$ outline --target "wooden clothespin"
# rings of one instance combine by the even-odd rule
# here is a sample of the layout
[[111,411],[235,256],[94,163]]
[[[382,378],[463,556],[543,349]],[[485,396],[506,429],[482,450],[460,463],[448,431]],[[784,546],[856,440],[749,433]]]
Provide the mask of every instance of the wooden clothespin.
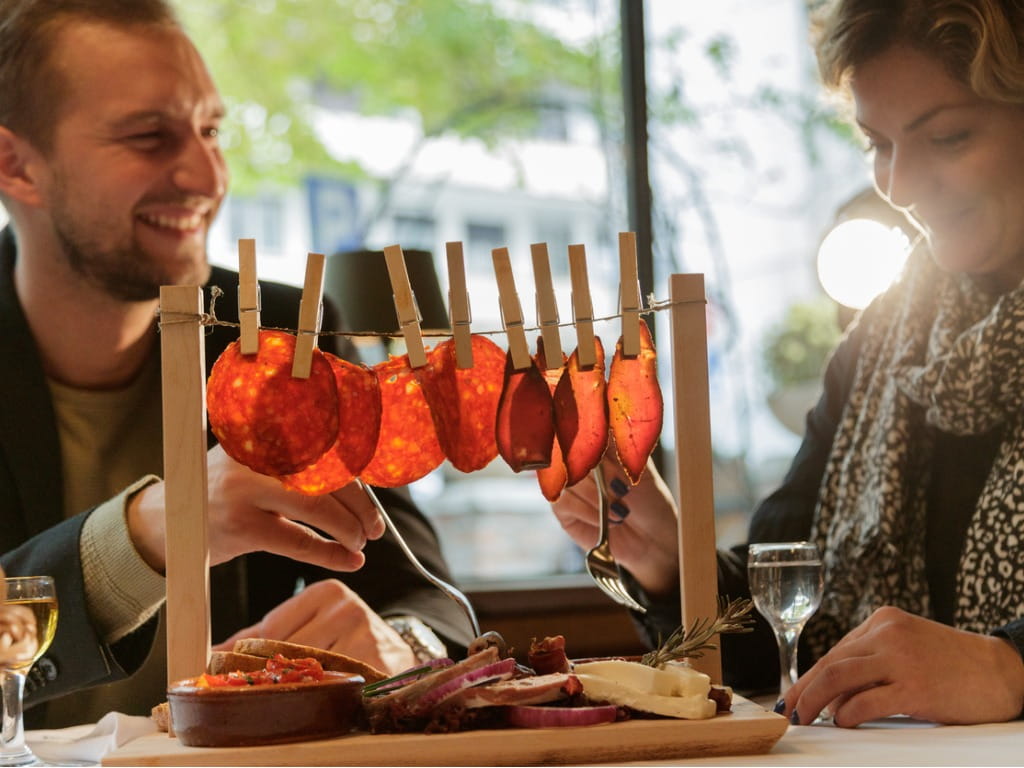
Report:
[[587,273],[585,245],[569,245],[568,249],[572,289],[572,301],[574,318],[577,334],[577,347],[578,361],[581,368],[589,368],[596,364],[594,349],[593,314],[592,302]]
[[240,350],[243,355],[257,354],[259,346],[259,331],[261,300],[257,278],[255,239],[238,239],[239,275],[238,306],[240,325]]
[[312,352],[316,348],[322,319],[322,305],[325,255],[316,253],[308,253],[306,267],[304,287],[300,303],[297,339],[293,361],[292,376],[296,378],[309,378],[312,364]]
[[446,242],[446,249],[449,289],[449,309],[455,344],[456,366],[463,369],[473,367],[473,356],[471,334],[471,311],[466,278],[462,243],[457,241]]
[[562,362],[562,350],[559,329],[559,318],[550,265],[548,250],[544,242],[530,245],[536,291],[538,321],[541,331],[544,348],[544,356],[549,370],[560,367]]
[[641,302],[638,276],[636,235],[632,232],[620,232],[619,238],[620,282],[620,308],[622,324],[622,353],[624,357],[636,357],[640,352],[640,336],[639,325]]
[[521,307],[514,280],[508,249],[501,247],[492,250],[492,258],[499,294],[499,299],[503,325],[508,339],[509,351],[511,353],[514,370],[522,370],[533,365],[526,338]]
[[420,318],[406,268],[403,252],[400,245],[385,246],[384,252],[393,293],[398,321],[405,340],[410,367],[417,368],[425,366],[427,362],[420,325]]

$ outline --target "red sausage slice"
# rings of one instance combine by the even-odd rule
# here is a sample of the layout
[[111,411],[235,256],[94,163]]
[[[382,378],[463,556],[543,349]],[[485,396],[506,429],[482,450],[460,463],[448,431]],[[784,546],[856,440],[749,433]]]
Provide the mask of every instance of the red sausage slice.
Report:
[[535,363],[519,371],[514,370],[511,353],[507,353],[506,358],[503,389],[499,403],[495,430],[498,449],[501,456],[516,473],[525,469],[539,469],[550,465],[554,438],[553,406],[551,392],[541,372]]
[[565,459],[567,473],[566,486],[573,486],[582,479],[599,463],[608,445],[609,433],[608,406],[604,368],[604,349],[599,337],[594,336],[595,365],[585,370],[580,368],[578,350],[573,352],[560,378],[554,394],[555,427],[561,449]]
[[[550,466],[537,470],[538,483],[545,498],[549,501],[554,502],[559,498],[566,484],[567,474],[565,463],[557,437],[553,441]],[[535,364],[541,371],[553,396],[558,382],[566,365],[567,359],[563,353],[560,366],[549,369],[547,363],[542,337],[537,336],[538,350],[535,360]]]
[[284,485],[307,495],[320,495],[338,490],[351,482],[360,473],[373,457],[379,436],[382,410],[380,387],[376,374],[367,367],[351,363],[328,353],[324,353],[332,369],[338,394],[339,428],[336,442],[315,463],[295,474],[281,477]]
[[662,430],[664,405],[656,370],[656,353],[650,333],[645,321],[640,319],[640,354],[633,358],[625,358],[622,354],[622,339],[618,341],[610,368],[607,392],[611,429],[619,460],[632,484],[639,481]]
[[380,433],[373,457],[359,475],[366,483],[382,487],[396,487],[418,480],[439,466],[444,458],[427,402],[406,355],[391,358],[373,368],[380,385],[382,408]]
[[281,331],[261,330],[259,350],[255,355],[241,355],[238,340],[229,345],[215,362],[207,386],[207,411],[212,430],[229,456],[258,472],[270,475],[280,475],[294,473],[313,463],[333,444],[338,432],[338,395],[330,365],[320,350],[314,349],[309,379],[293,378],[291,372],[296,337]]
[[473,354],[473,367],[460,370],[456,364],[454,339],[446,340],[427,352],[427,365],[414,371],[430,409],[439,442],[445,455],[456,469],[467,473],[483,468],[498,455],[494,428],[503,382],[505,351],[484,336],[474,334],[471,338]]

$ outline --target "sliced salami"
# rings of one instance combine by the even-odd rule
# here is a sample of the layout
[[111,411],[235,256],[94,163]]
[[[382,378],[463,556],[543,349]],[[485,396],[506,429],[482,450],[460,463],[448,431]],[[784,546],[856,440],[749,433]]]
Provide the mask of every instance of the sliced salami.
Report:
[[373,457],[359,475],[368,484],[384,487],[401,486],[422,478],[440,465],[444,458],[427,401],[409,363],[408,356],[394,356],[372,368],[380,385],[382,408],[380,432]]
[[[537,470],[538,483],[545,498],[549,501],[554,502],[559,498],[566,484],[567,472],[563,456],[556,435],[553,439],[550,466]],[[545,379],[553,397],[555,389],[565,367],[567,360],[566,356],[562,353],[561,365],[549,369],[542,337],[538,336],[538,349],[535,362]]]
[[657,376],[656,353],[651,335],[645,321],[640,319],[640,352],[636,357],[627,358],[622,355],[622,339],[618,341],[610,368],[607,391],[610,425],[618,458],[632,484],[637,484],[660,436],[663,424],[664,404]]
[[498,455],[494,426],[503,385],[505,351],[484,336],[472,335],[473,367],[465,369],[457,368],[454,339],[446,340],[427,352],[427,365],[414,371],[430,409],[439,442],[444,454],[455,468],[466,473],[483,468]]
[[379,437],[382,412],[380,385],[375,373],[367,367],[351,363],[328,353],[324,353],[332,368],[338,396],[339,427],[336,441],[315,463],[295,474],[287,475],[281,478],[284,485],[307,495],[320,495],[338,490],[348,484],[361,473],[374,455]]
[[582,479],[599,463],[608,445],[609,435],[609,422],[604,365],[605,361],[603,346],[599,337],[594,336],[595,364],[587,369],[580,368],[578,350],[573,352],[561,376],[553,396],[556,432],[567,470],[566,486],[573,486]]
[[550,466],[554,437],[553,406],[551,392],[540,370],[535,363],[521,370],[514,370],[511,353],[507,353],[503,388],[497,414],[495,433],[499,452],[514,472]]
[[276,476],[294,473],[312,464],[334,443],[338,430],[338,397],[331,366],[321,351],[314,349],[310,376],[306,379],[292,377],[291,372],[296,337],[284,332],[261,329],[259,349],[256,355],[241,355],[238,340],[229,345],[214,364],[207,386],[207,413],[212,430],[227,454],[257,472]]

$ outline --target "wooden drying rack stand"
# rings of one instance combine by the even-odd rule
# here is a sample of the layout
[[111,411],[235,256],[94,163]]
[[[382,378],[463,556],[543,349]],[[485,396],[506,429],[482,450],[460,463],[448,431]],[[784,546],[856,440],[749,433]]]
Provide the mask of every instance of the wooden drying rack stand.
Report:
[[[378,764],[517,764],[593,762],[665,757],[749,754],[768,751],[786,729],[786,720],[739,698],[732,714],[707,721],[632,721],[610,726],[615,733],[602,745],[604,728],[546,730],[539,742],[525,731],[512,740],[488,731],[443,735],[353,735],[330,752],[334,740],[220,751],[183,747],[174,739],[128,745],[106,757],[103,764]],[[161,332],[166,513],[167,647],[169,682],[195,676],[205,670],[210,653],[209,574],[207,504],[204,315],[201,287],[170,286],[161,289]],[[703,274],[675,274],[670,277],[672,396],[674,400],[682,620],[686,627],[718,611],[707,350],[706,301]],[[310,253],[300,308],[293,375],[308,377],[311,355],[319,332],[324,256]],[[508,348],[518,369],[530,364],[522,313],[506,248],[492,251]],[[385,248],[399,322],[413,368],[426,363],[418,316],[399,245]],[[625,354],[638,353],[641,304],[636,267],[636,243],[634,233],[620,233],[620,303]],[[448,243],[449,299],[458,366],[471,365],[470,318],[461,243]],[[259,315],[254,242],[239,240],[239,321],[243,353],[257,351]],[[541,333],[552,360],[561,360],[557,313],[546,245],[531,246]],[[582,366],[593,351],[593,320],[583,245],[569,246],[574,318]],[[721,659],[717,648],[692,663],[720,683]]]

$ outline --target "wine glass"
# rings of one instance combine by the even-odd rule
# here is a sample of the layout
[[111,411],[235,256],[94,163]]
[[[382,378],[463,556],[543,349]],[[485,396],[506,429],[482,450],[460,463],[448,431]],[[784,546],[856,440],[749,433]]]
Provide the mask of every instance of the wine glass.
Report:
[[798,677],[797,655],[798,639],[806,622],[819,606],[823,590],[823,572],[820,554],[815,543],[791,542],[751,544],[748,551],[748,574],[751,593],[755,606],[772,627],[778,644],[781,670],[779,698],[783,697]]
[[8,577],[0,580],[0,589],[4,590],[0,600],[0,687],[2,691],[2,726],[0,730],[0,766],[18,766],[39,763],[37,757],[25,743],[22,711],[25,678],[35,661],[47,650],[55,634],[58,613],[56,593],[52,576],[29,576],[25,577]]

